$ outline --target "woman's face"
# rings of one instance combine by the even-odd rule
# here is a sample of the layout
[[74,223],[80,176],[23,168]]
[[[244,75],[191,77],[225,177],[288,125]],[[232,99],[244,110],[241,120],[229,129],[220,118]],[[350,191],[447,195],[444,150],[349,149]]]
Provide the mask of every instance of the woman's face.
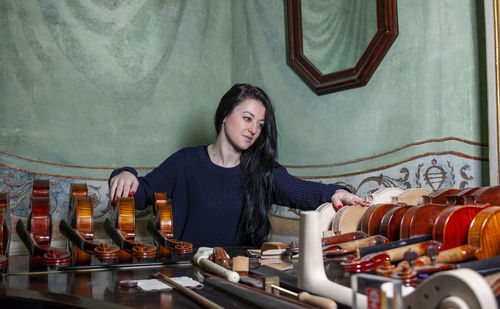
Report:
[[254,99],[247,98],[235,107],[230,114],[225,117],[223,124],[223,129],[221,131],[226,137],[230,144],[238,151],[243,151],[247,149],[256,141],[260,134],[265,122],[265,114],[266,110],[264,106],[261,102]]

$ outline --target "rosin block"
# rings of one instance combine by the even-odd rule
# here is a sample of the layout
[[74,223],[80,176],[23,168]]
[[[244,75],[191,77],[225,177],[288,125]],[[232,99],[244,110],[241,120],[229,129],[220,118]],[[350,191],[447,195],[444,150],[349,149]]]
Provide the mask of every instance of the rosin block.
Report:
[[243,273],[247,274],[249,270],[249,258],[244,256],[234,256],[232,260],[232,269],[234,272]]

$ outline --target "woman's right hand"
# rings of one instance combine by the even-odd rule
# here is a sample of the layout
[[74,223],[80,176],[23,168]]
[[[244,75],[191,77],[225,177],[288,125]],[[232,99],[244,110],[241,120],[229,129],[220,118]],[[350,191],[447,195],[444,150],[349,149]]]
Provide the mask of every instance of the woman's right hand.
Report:
[[128,197],[137,191],[139,183],[137,177],[133,174],[128,171],[124,171],[110,179],[110,184],[109,193],[110,201],[115,202],[117,198],[124,197]]

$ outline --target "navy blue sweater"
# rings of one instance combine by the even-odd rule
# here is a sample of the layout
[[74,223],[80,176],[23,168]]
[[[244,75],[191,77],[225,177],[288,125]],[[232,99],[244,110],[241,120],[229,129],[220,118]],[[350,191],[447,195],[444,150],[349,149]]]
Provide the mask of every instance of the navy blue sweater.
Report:
[[[243,203],[243,192],[240,176],[240,166],[229,168],[221,167],[211,162],[206,151],[206,146],[199,146],[185,148],[173,154],[160,165],[144,177],[138,177],[139,186],[134,196],[136,209],[143,209],[148,205],[154,204],[154,192],[166,192],[168,198],[172,199],[173,227],[175,238],[193,243],[194,247],[203,246],[221,246],[242,245],[241,236],[237,234],[239,220]],[[289,174],[284,167],[277,165],[273,175],[273,203],[303,210],[313,210],[322,203],[331,201],[331,197],[337,189],[348,189],[342,186],[301,180]],[[137,172],[133,168],[125,167],[113,172],[110,178],[125,170],[129,171],[137,176]]]

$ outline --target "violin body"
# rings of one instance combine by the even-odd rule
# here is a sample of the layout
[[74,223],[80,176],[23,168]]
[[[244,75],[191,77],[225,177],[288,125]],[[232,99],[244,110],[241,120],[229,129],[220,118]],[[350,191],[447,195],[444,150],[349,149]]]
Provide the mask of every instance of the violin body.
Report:
[[148,222],[148,229],[157,243],[160,251],[161,256],[168,257],[172,255],[172,251],[181,256],[188,253],[192,252],[193,246],[191,243],[179,240],[174,238],[173,223],[172,207],[168,202],[166,193],[159,193],[155,192],[155,215],[154,222]]
[[446,196],[446,200],[447,200],[446,204],[453,205],[463,205],[466,203],[465,198],[467,195],[471,195],[482,187],[475,187],[473,188],[469,188],[461,190],[455,194]]
[[416,206],[409,209],[405,212],[402,218],[400,228],[400,238],[403,239],[410,238],[416,236],[427,235],[431,235],[433,230],[435,220],[439,213],[448,207],[448,205],[438,204],[426,204],[424,205]]
[[475,204],[475,205],[488,203],[492,205],[500,205],[500,186],[492,186],[490,187],[482,187],[469,194],[464,197],[465,204]]
[[392,202],[394,204],[399,204],[416,205],[421,204],[425,201],[424,200],[423,196],[428,196],[431,192],[430,190],[423,188],[410,188],[403,191],[400,195],[393,197]]
[[387,211],[385,215],[382,217],[380,225],[379,234],[388,238],[389,242],[390,241],[400,240],[400,227],[403,216],[410,208],[416,206],[410,205],[401,205],[391,209]]
[[332,229],[335,235],[349,233],[354,232],[360,230],[361,222],[363,215],[369,207],[365,206],[357,205],[349,205],[351,206],[346,206],[339,210],[333,218]]
[[400,206],[399,204],[376,204],[369,207],[364,213],[361,220],[361,231],[367,233],[369,236],[376,235],[379,233],[381,221],[384,215],[391,209]]
[[447,202],[447,196],[451,196],[454,195],[460,191],[460,189],[452,188],[447,188],[445,189],[441,189],[434,192],[428,195],[423,197],[424,201],[424,204],[446,204]]
[[490,206],[478,212],[471,223],[468,235],[468,243],[473,246],[480,247],[476,254],[477,259],[484,259],[494,257],[500,254],[500,206]]
[[391,187],[387,188],[383,188],[379,189],[372,193],[365,196],[365,200],[371,203],[372,204],[381,204],[392,203],[393,197],[397,196],[403,193],[404,191],[405,190],[395,187]]
[[474,218],[480,211],[489,206],[489,205],[458,205],[456,206],[448,207],[437,216],[433,229],[433,239],[444,243],[440,250],[445,250],[460,246],[468,243],[468,238],[469,228]]

